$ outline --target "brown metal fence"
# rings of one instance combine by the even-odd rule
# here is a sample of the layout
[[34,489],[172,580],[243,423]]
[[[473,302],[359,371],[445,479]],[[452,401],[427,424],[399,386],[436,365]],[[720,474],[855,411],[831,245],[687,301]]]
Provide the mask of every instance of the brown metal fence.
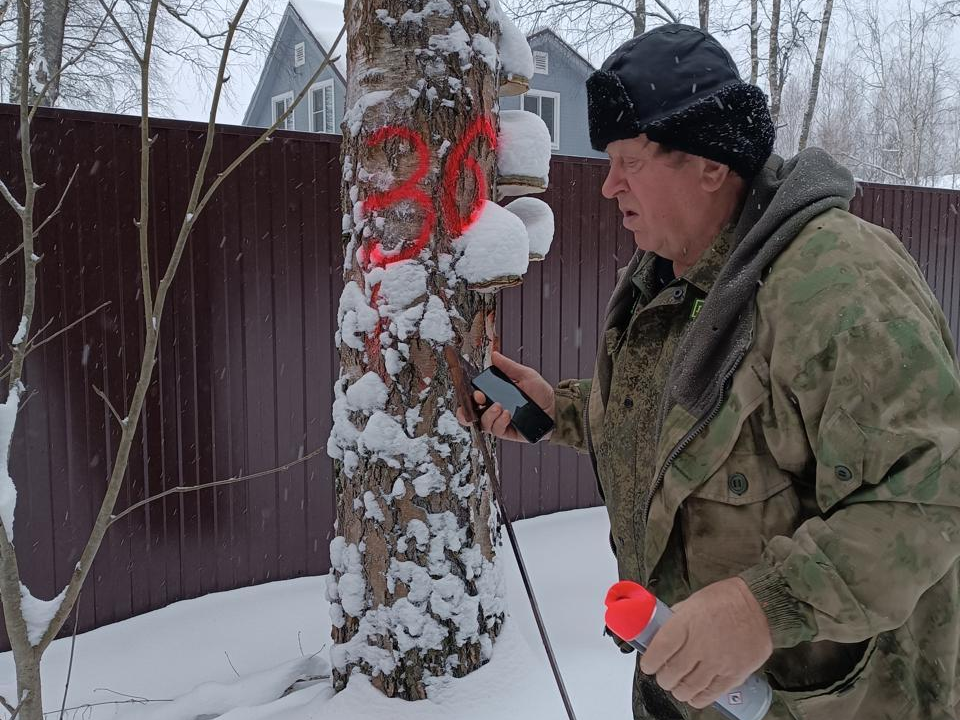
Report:
[[[282,131],[233,175],[198,221],[163,315],[159,360],[117,510],[176,485],[193,485],[279,466],[326,444],[337,359],[332,340],[341,281],[338,138]],[[50,333],[108,301],[109,307],[38,349],[28,360],[26,380],[32,391],[14,437],[11,470],[19,492],[14,533],[24,579],[38,597],[53,597],[65,583],[81,551],[102,497],[120,433],[93,386],[101,388],[122,412],[136,383],[143,329],[137,238],[139,122],[134,118],[55,110],[39,112],[34,124],[34,163],[41,190],[38,218],[52,209],[73,169],[79,163],[78,182],[38,242],[40,284],[34,328],[51,321]],[[120,520],[109,532],[80,601],[80,627],[85,630],[208,592],[326,571],[334,510],[331,463],[323,454],[279,475],[163,499]],[[555,157],[546,199],[557,215],[555,245],[545,262],[533,265],[522,286],[501,293],[500,329],[504,351],[555,380],[591,373],[601,314],[616,273],[632,254],[632,239],[620,226],[616,206],[599,195],[605,164],[592,159]],[[898,232],[921,265],[960,337],[960,257],[957,222],[960,193],[864,185],[853,210]],[[518,518],[599,503],[588,461],[552,447],[506,445],[501,452],[506,500]],[[194,123],[154,121],[151,187],[151,258],[154,277],[171,252],[206,129]],[[17,109],[0,105],[0,177],[21,195]],[[0,266],[0,338],[11,338],[19,321],[22,275],[17,261]],[[222,127],[215,145],[210,175],[227,166],[258,134],[251,128]],[[0,258],[20,242],[16,217],[5,204],[0,206]]]

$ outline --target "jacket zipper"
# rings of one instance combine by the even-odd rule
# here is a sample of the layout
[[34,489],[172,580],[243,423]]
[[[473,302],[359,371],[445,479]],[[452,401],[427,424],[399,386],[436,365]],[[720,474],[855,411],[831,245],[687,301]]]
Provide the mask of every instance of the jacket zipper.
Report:
[[644,529],[647,525],[653,497],[662,484],[667,470],[679,456],[689,445],[715,418],[719,414],[729,383],[745,356],[745,351],[740,353],[733,365],[723,378],[718,398],[710,413],[699,421],[697,425],[677,444],[668,456],[656,478],[654,483],[646,494],[642,508],[642,514]]

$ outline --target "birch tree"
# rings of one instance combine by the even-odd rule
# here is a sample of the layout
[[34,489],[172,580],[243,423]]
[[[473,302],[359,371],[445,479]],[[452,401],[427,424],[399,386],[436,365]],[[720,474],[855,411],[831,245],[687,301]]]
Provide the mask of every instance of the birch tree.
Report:
[[[346,10],[348,37],[347,110],[343,123],[344,290],[339,303],[337,340],[341,362],[329,448],[336,465],[337,533],[331,544],[331,575],[328,591],[332,617],[334,688],[341,690],[357,670],[388,696],[422,700],[436,677],[465,675],[488,661],[505,615],[504,581],[496,559],[499,529],[477,435],[473,436],[456,422],[455,390],[445,354],[449,349],[470,368],[488,364],[495,326],[493,291],[519,282],[531,259],[541,259],[546,249],[534,243],[523,218],[544,203],[524,197],[521,210],[501,207],[489,200],[495,185],[500,196],[545,188],[550,158],[550,135],[540,117],[523,111],[497,111],[499,88],[516,88],[533,74],[533,59],[526,42],[493,1],[473,0],[454,6],[444,0],[355,0]],[[525,68],[508,67],[520,51]]]
[[810,128],[816,108],[820,84],[824,55],[826,48],[833,6],[833,0],[825,0],[817,52],[814,62],[811,80],[807,109],[804,115],[798,147],[801,151],[806,147],[809,136]]
[[[249,0],[241,0],[225,32],[201,158],[191,185],[170,260],[159,271],[159,282],[154,284],[151,271],[150,174],[152,140],[150,133],[150,84],[155,24],[161,0],[151,0],[141,43],[125,33],[116,16],[109,15],[139,71],[141,87],[140,200],[139,212],[130,229],[139,249],[145,341],[139,360],[138,376],[129,404],[121,414],[104,392],[94,387],[120,428],[120,437],[102,501],[91,532],[78,558],[66,587],[52,600],[37,599],[21,581],[15,541],[16,486],[8,468],[10,448],[24,394],[30,389],[24,371],[31,351],[95,313],[89,313],[52,335],[42,338],[47,326],[35,329],[34,316],[37,283],[43,281],[41,264],[44,228],[60,208],[73,180],[72,176],[52,214],[40,222],[34,218],[36,195],[45,187],[34,174],[32,160],[31,125],[36,112],[63,69],[51,73],[42,87],[29,88],[37,80],[28,63],[21,63],[18,78],[20,116],[19,135],[23,196],[16,198],[9,181],[0,177],[0,194],[15,212],[21,223],[21,244],[0,263],[19,256],[22,261],[23,299],[21,321],[14,337],[9,340],[13,358],[0,370],[0,379],[5,381],[6,396],[0,407],[0,601],[16,667],[17,697],[0,699],[0,705],[19,720],[44,720],[40,666],[42,656],[58,634],[74,608],[107,531],[114,521],[156,498],[149,498],[119,513],[114,512],[155,365],[166,300],[188,240],[197,221],[225,179],[280,126],[329,62],[325,59],[284,114],[224,168],[205,181],[215,139],[215,124],[230,48]],[[31,46],[31,7],[28,0],[18,0],[18,41],[27,55]]]

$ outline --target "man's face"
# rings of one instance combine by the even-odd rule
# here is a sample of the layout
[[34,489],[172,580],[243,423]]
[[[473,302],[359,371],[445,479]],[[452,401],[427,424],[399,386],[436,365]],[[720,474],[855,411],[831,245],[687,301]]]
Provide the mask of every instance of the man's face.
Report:
[[697,158],[679,152],[661,153],[658,144],[641,135],[636,138],[612,142],[607,147],[610,163],[607,177],[602,186],[602,194],[609,199],[616,199],[623,216],[623,226],[633,232],[638,249],[653,252],[671,260],[683,260],[692,232],[698,222],[697,212],[703,193],[700,181],[702,168]]

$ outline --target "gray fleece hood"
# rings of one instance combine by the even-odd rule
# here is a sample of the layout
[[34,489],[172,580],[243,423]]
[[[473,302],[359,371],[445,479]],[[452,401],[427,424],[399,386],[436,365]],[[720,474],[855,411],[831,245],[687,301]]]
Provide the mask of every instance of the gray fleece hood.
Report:
[[752,342],[756,296],[763,274],[808,223],[819,215],[833,208],[848,209],[856,187],[852,174],[820,148],[808,148],[787,161],[773,154],[752,182],[732,238],[734,249],[707,296],[702,309],[679,345],[663,396],[660,415],[661,423],[676,402],[696,417],[703,418],[720,403],[725,383],[730,379]]

